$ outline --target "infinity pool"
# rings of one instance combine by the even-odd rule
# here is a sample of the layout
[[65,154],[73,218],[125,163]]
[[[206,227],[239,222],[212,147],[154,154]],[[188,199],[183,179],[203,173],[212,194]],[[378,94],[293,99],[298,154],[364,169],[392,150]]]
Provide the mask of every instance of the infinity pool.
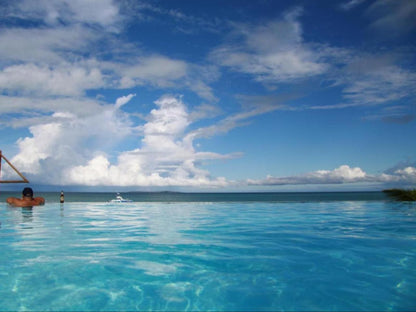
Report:
[[215,311],[278,310],[339,310],[416,310],[416,205],[385,201],[332,201],[328,202],[149,202],[120,204],[98,203],[51,203],[31,209],[9,207],[0,203],[0,310],[58,311],[207,310]]

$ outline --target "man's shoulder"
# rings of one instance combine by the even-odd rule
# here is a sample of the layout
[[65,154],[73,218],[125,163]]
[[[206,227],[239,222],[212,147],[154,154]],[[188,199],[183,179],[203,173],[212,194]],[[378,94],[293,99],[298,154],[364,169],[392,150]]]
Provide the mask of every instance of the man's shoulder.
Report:
[[7,203],[15,207],[22,207],[27,206],[27,202],[22,200],[18,198],[9,198],[8,200],[7,198]]
[[14,205],[18,203],[20,203],[21,200],[18,198],[12,197],[8,197],[10,198],[7,198],[6,202],[9,204]]
[[37,197],[33,199],[34,203],[35,201],[37,205],[43,205],[45,203],[45,199],[42,197]]
[[45,203],[45,199],[42,197],[38,197],[34,198],[30,201],[23,200],[18,198],[11,197],[6,199],[7,203],[13,206],[18,207],[33,206],[38,205],[42,205]]

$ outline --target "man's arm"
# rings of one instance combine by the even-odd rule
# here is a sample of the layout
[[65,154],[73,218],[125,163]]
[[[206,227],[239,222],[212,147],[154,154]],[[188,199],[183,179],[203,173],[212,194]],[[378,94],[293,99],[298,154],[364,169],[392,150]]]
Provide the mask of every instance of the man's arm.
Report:
[[8,197],[10,198],[7,198],[6,202],[11,205],[15,205],[16,204],[16,200],[17,200],[19,199],[12,197]]
[[33,199],[35,200],[33,201],[35,201],[37,205],[44,205],[45,203],[45,199],[42,197],[37,197]]

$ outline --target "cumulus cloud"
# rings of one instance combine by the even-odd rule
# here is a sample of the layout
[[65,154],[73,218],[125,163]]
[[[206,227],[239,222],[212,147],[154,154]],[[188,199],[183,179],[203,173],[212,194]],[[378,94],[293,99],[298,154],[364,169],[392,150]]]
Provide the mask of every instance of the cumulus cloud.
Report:
[[[60,111],[44,118],[43,122],[29,127],[31,136],[19,139],[17,143],[19,150],[18,154],[13,157],[12,161],[20,170],[36,180],[42,179],[42,183],[59,184],[66,184],[66,178],[63,174],[66,168],[83,163],[98,151],[104,151],[109,150],[133,132],[132,124],[127,115],[118,109],[120,108],[116,105],[101,105],[99,110],[87,115],[78,116],[70,111]],[[125,97],[118,102],[127,102]],[[127,98],[132,99],[131,94]]]
[[[19,151],[11,160],[30,180],[53,185],[83,185],[146,186],[195,186],[218,187],[228,185],[229,181],[222,177],[211,177],[210,173],[202,168],[202,163],[211,160],[239,157],[238,153],[224,155],[208,151],[197,151],[194,147],[194,139],[187,136],[191,123],[195,121],[180,97],[166,95],[155,101],[156,108],[151,110],[143,126],[134,125],[127,114],[120,109],[133,99],[136,94],[130,94],[117,99],[113,105],[100,105],[98,109],[90,114],[78,115],[74,112],[61,110],[44,117],[44,121],[29,127],[30,136],[19,139],[17,143]],[[138,137],[139,133],[142,137],[134,149],[120,152],[115,160],[111,153],[114,147],[124,139]]]
[[329,170],[320,170],[302,175],[298,176],[281,177],[277,177],[269,176],[265,179],[260,181],[248,180],[249,184],[272,185],[286,185],[309,184],[330,184],[347,183],[364,181],[367,177],[367,174],[361,169],[357,167],[352,168],[347,165],[343,165],[331,171]]
[[389,175],[385,173],[378,175],[372,175],[368,174],[359,167],[352,168],[347,165],[343,165],[333,170],[320,170],[296,176],[280,177],[267,176],[264,180],[249,180],[246,182],[250,185],[298,185],[321,184],[333,184],[356,183],[364,182],[379,183],[416,183],[416,168],[412,167],[407,167],[403,169],[398,169]]
[[[67,111],[56,112],[49,116],[49,121],[30,127],[31,136],[18,140],[19,153],[11,160],[27,177],[43,183],[63,185],[116,186],[179,186],[202,187],[225,187],[235,184],[224,177],[212,177],[207,170],[202,169],[202,163],[211,160],[240,157],[239,152],[225,155],[207,151],[197,151],[194,146],[196,138],[207,137],[223,132],[227,132],[254,117],[270,110],[278,109],[280,106],[262,106],[227,117],[211,126],[192,130],[191,124],[197,119],[188,109],[180,97],[166,95],[155,101],[155,106],[145,118],[146,122],[140,127],[135,126],[121,108],[135,98],[133,93],[117,99],[113,105],[102,106],[93,114],[78,116],[73,112]],[[404,166],[379,175],[370,175],[360,168],[343,165],[333,170],[320,170],[297,176],[281,177],[270,176],[261,180],[248,180],[238,185],[276,185],[341,184],[351,183],[416,184],[416,169],[412,166]],[[137,128],[142,136],[135,149],[120,152],[116,159],[107,153],[124,138],[137,134]]]
[[193,146],[193,141],[184,139],[187,128],[191,122],[185,105],[180,98],[165,96],[155,102],[157,107],[151,111],[147,121],[143,126],[143,137],[141,141],[141,147],[130,151],[123,152],[118,156],[116,164],[112,164],[105,155],[98,155],[89,160],[86,164],[72,167],[68,169],[66,175],[68,179],[67,183],[93,185],[144,186],[166,186],[170,185],[191,186],[225,186],[228,182],[222,177],[212,178],[208,171],[204,170],[199,167],[200,162],[204,160],[233,157],[229,155],[222,155],[210,152],[197,152]]
[[411,183],[416,183],[416,168],[414,167],[407,167],[405,168],[396,170],[393,175],[387,175],[388,179],[401,181],[405,181]]
[[[202,162],[214,159],[225,159],[238,156],[238,154],[223,155],[208,151],[198,153],[193,146],[193,139],[186,138],[189,125],[194,121],[215,113],[214,105],[202,105],[196,112],[188,112],[181,100],[170,97],[162,98],[155,103],[157,107],[146,117],[144,126],[133,124],[131,116],[121,110],[136,94],[120,97],[112,104],[87,96],[88,91],[105,88],[120,89],[148,86],[159,89],[185,88],[212,102],[217,101],[208,83],[216,80],[219,75],[215,66],[200,66],[158,54],[148,54],[118,38],[117,33],[124,24],[118,5],[124,5],[110,0],[99,1],[37,1],[36,5],[32,1],[22,0],[8,3],[8,9],[0,9],[5,25],[0,32],[0,44],[5,47],[0,52],[0,119],[2,127],[27,128],[30,135],[20,138],[17,142],[18,153],[12,159],[13,163],[32,180],[48,184],[129,185],[223,185],[227,182],[222,178],[211,178],[209,172],[200,168]],[[121,151],[116,160],[112,150],[121,146],[124,139],[131,143],[136,137],[137,143],[134,149]],[[25,20],[29,27],[20,27]],[[139,134],[143,136],[141,140],[137,139]]]
[[320,74],[327,70],[325,63],[320,60],[319,54],[314,52],[312,48],[303,42],[301,25],[298,19],[302,12],[302,8],[296,8],[285,13],[281,19],[262,25],[255,26],[247,25],[236,25],[230,42],[223,45],[212,52],[211,56],[214,61],[235,71],[251,74],[258,81],[265,83],[291,82]]
[[[195,111],[189,111],[180,97],[166,95],[155,101],[156,107],[144,116],[145,124],[137,126],[131,122],[129,115],[120,110],[134,98],[136,94],[130,94],[118,98],[113,105],[107,105],[95,103],[95,107],[91,107],[90,113],[69,110],[71,106],[64,102],[61,106],[55,106],[51,115],[45,116],[35,125],[30,126],[31,135],[18,141],[19,152],[12,160],[29,178],[44,183],[57,184],[133,186],[191,186],[220,187],[229,185],[231,182],[222,177],[211,177],[210,173],[202,168],[203,163],[214,160],[241,157],[241,153],[221,154],[209,151],[196,151],[195,140],[202,137],[210,137],[219,133],[225,133],[236,127],[244,125],[252,118],[279,108],[279,104],[273,103],[266,105],[249,105],[248,110],[228,116],[207,127],[196,128],[191,127],[194,122],[217,115],[219,111],[208,105],[197,107]],[[110,152],[122,139],[138,137],[143,136],[136,141],[136,148],[120,152],[116,160]],[[39,110],[48,108],[39,104]]]

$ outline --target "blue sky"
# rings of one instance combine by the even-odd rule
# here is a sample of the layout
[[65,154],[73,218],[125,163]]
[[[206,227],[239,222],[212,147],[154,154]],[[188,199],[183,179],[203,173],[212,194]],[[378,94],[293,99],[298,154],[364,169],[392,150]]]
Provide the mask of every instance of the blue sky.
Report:
[[[388,187],[416,187],[416,100],[416,2],[411,0],[269,1],[200,1],[76,0],[24,1],[2,1],[0,29],[0,148],[12,163],[25,174],[34,186],[48,185],[52,188],[96,190],[267,191],[379,190]],[[2,179],[13,178],[14,173],[3,164]]]

